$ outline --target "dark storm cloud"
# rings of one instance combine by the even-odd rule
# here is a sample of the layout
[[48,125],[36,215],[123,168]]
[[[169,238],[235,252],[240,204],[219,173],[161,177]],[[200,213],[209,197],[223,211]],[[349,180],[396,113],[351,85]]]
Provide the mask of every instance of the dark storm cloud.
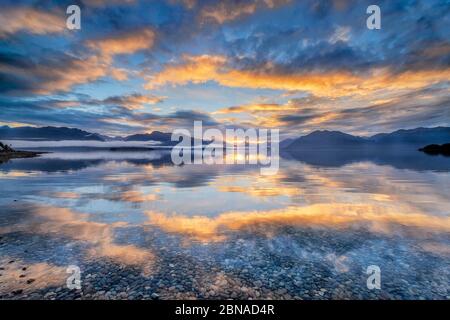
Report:
[[296,124],[296,125],[304,123],[317,117],[316,115],[284,115],[277,118],[281,121],[287,124],[287,125],[292,124]]

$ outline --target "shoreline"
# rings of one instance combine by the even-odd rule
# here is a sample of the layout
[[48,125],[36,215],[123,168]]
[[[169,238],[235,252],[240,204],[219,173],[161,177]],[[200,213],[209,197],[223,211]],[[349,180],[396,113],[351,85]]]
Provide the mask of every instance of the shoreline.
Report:
[[0,163],[5,162],[11,159],[24,158],[30,158],[37,157],[46,152],[23,151],[22,151],[14,151],[10,152],[0,152]]

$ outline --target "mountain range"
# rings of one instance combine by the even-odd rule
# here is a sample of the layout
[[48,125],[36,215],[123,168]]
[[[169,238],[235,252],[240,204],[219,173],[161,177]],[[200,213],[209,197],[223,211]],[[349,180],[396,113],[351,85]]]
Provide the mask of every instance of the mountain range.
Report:
[[387,145],[391,145],[406,144],[419,147],[431,144],[442,144],[450,142],[450,127],[435,127],[431,128],[402,129],[389,133],[382,133],[367,137],[361,137],[348,134],[338,131],[331,131],[325,130],[315,131],[307,135],[294,139],[287,139],[281,142],[281,148],[285,149],[318,148],[349,147]]
[[85,140],[102,141],[106,141],[107,137],[96,133],[92,133],[78,129],[74,128],[60,127],[53,127],[49,126],[45,127],[16,127],[2,126],[0,129],[0,139],[11,140],[54,140]]
[[135,134],[123,137],[113,137],[85,131],[77,128],[57,127],[53,127],[49,126],[45,127],[16,127],[2,126],[0,129],[0,139],[7,140],[29,140],[52,141],[73,140],[96,141],[157,141],[166,144],[174,143],[171,140],[171,133],[166,133],[158,131],[154,131],[150,134],[146,133],[142,134]]
[[[383,145],[408,144],[420,147],[430,144],[442,144],[450,142],[450,127],[436,127],[432,128],[401,129],[390,133],[382,133],[367,137],[361,137],[352,135],[338,131],[318,130],[297,138],[291,138],[281,141],[280,147],[284,149],[319,148],[348,147],[370,145]],[[178,143],[171,141],[171,133],[156,131],[149,133],[145,133],[135,134],[123,137],[113,137],[89,132],[75,128],[59,127],[16,127],[2,126],[0,129],[0,140],[48,140],[55,141],[62,140],[111,141],[115,140],[124,141],[154,141],[159,142],[164,145],[171,145]]]

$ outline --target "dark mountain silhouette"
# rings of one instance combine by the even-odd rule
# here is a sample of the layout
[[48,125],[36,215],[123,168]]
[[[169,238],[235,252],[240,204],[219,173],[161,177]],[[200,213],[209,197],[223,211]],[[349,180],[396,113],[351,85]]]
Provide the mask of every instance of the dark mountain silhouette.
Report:
[[337,131],[315,131],[305,136],[300,137],[296,139],[284,140],[281,144],[282,148],[287,149],[297,149],[326,148],[359,147],[372,146],[372,147],[388,145],[406,144],[419,147],[429,144],[440,144],[450,142],[450,127],[436,127],[434,128],[421,128],[405,130],[404,129],[389,133],[383,133],[368,137],[360,137],[351,135]]
[[296,139],[290,138],[286,139],[285,139],[281,141],[280,142],[280,148],[282,149],[287,147]]
[[103,141],[107,140],[107,137],[96,133],[92,133],[78,129],[74,128],[60,127],[53,127],[49,126],[45,127],[21,127],[13,128],[6,126],[2,126],[4,127],[0,127],[0,139],[11,140],[15,139],[32,140],[86,140]]
[[117,136],[115,137],[111,137],[95,133],[88,132],[77,128],[59,127],[54,127],[50,126],[44,127],[19,127],[15,128],[4,126],[0,128],[0,139],[9,140],[52,140],[50,141],[67,140],[116,141],[159,141],[164,145],[168,145],[176,143],[171,141],[171,133],[166,133],[158,131],[155,131],[151,133],[137,134],[124,137]]
[[166,146],[175,145],[179,142],[177,141],[171,141],[171,133],[167,133],[158,131],[154,131],[150,133],[135,134],[124,137],[117,136],[115,137],[111,137],[74,128],[60,127],[54,127],[50,126],[44,127],[21,127],[13,128],[6,126],[0,127],[0,139],[9,140],[49,140],[53,141],[62,140],[76,140],[111,141],[156,141]]
[[383,133],[372,136],[370,140],[377,143],[386,144],[386,143],[393,144],[399,144],[397,143],[406,144],[411,144],[423,146],[429,144],[441,144],[450,142],[450,127],[437,127],[433,128],[419,128],[406,130],[404,129],[400,130],[390,133]]
[[[385,145],[408,144],[416,147],[416,149],[430,144],[442,144],[450,142],[450,127],[436,127],[434,128],[419,128],[406,130],[402,129],[391,133],[382,133],[369,137],[363,137],[355,136],[338,131],[326,131],[328,130],[315,131],[307,135],[297,138],[290,138],[282,141],[279,146],[283,149],[300,149],[304,148],[308,150],[314,148],[332,149],[335,148]],[[111,137],[74,128],[49,126],[45,127],[21,127],[13,128],[6,126],[0,127],[0,139],[9,140],[19,139],[26,140],[83,140],[106,141],[116,140],[131,141],[157,141],[166,146],[176,145],[178,141],[171,141],[171,133],[167,133],[159,131],[131,135],[124,137]],[[205,145],[209,141],[203,141]]]
[[281,144],[286,148],[291,148],[295,149],[304,147],[309,148],[325,147],[328,148],[342,146],[350,146],[361,145],[367,142],[366,139],[360,137],[354,136],[338,131],[330,131],[325,130],[321,131],[315,131],[307,135],[293,140],[289,143],[286,144],[284,139]]

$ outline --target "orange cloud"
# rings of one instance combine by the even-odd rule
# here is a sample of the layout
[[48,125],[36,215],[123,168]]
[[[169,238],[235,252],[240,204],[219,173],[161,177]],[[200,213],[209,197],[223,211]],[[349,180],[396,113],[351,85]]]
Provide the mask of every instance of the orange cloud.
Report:
[[227,58],[220,56],[202,55],[200,56],[184,56],[182,63],[168,66],[159,73],[151,77],[145,88],[150,89],[169,84],[176,85],[184,85],[188,83],[204,83],[208,81],[214,81],[223,86],[260,89],[271,89],[291,91],[307,91],[319,97],[337,97],[349,95],[361,95],[366,96],[380,90],[412,90],[421,88],[438,82],[447,81],[450,76],[450,68],[442,70],[422,70],[408,71],[401,73],[393,73],[387,68],[373,69],[364,74],[356,74],[349,71],[341,70],[326,72],[316,72],[284,74],[276,71],[273,65],[269,64],[258,70],[241,70],[230,67],[227,63]]
[[64,31],[66,26],[65,23],[65,17],[64,13],[58,13],[41,11],[33,8],[18,7],[16,8],[2,8],[0,12],[0,38],[17,32],[24,31],[35,34],[59,33]]
[[[39,94],[47,94],[58,91],[66,91],[77,85],[92,82],[109,75],[117,80],[122,81],[128,79],[128,70],[113,67],[113,56],[117,54],[130,54],[140,50],[148,48],[153,45],[154,37],[154,32],[148,28],[137,32],[121,34],[118,36],[95,40],[90,40],[85,44],[99,53],[82,58],[76,58],[64,56],[67,60],[64,64],[39,64],[32,68],[5,64],[0,64],[0,72],[10,73],[25,78],[30,78],[35,84],[36,88],[33,92]],[[155,103],[155,101],[147,101],[150,103]]]
[[293,105],[282,105],[274,103],[266,104],[251,104],[238,106],[234,106],[218,110],[212,113],[215,114],[229,114],[234,113],[251,112],[249,113],[256,112],[276,112],[299,109],[298,107]]
[[110,64],[98,56],[92,56],[80,59],[64,56],[66,60],[64,64],[40,64],[27,69],[22,66],[9,65],[0,63],[0,72],[10,73],[25,78],[30,78],[36,87],[32,92],[39,94],[47,94],[58,91],[64,91],[69,90],[72,86],[94,81],[109,74]]
[[87,46],[91,48],[100,52],[103,56],[108,57],[119,54],[131,54],[144,49],[151,48],[153,45],[155,37],[155,34],[153,30],[146,28],[148,29],[141,29],[143,30],[124,33],[119,35],[101,39],[87,41]]
[[49,80],[42,83],[39,89],[36,90],[36,93],[45,94],[61,90],[65,91],[69,90],[72,86],[94,81],[107,75],[109,70],[109,65],[104,61],[98,57],[92,56],[85,59],[77,59],[71,60],[63,69],[59,66],[55,67],[51,66],[39,66],[34,73],[43,79],[50,78]]
[[123,192],[120,196],[120,200],[123,201],[140,203],[143,202],[149,202],[154,201],[158,199],[158,195],[154,194],[145,194],[139,191],[135,190],[128,190],[130,191]]
[[227,21],[233,20],[241,16],[253,14],[256,10],[257,6],[256,2],[252,3],[242,3],[230,5],[226,2],[219,2],[217,5],[206,7],[201,11],[200,16],[201,20],[211,20],[215,21],[220,24],[221,24]]
[[186,56],[188,55],[182,57],[184,62],[183,64],[173,66],[169,66],[160,73],[155,76],[152,76],[151,80],[145,85],[145,89],[153,89],[160,86],[168,84],[184,85],[190,82],[195,83],[203,83],[218,78],[219,69],[223,66],[225,66],[226,58],[219,56],[202,55],[200,56]]
[[124,81],[128,79],[128,74],[126,69],[120,68],[112,68],[110,71],[111,76],[115,79],[119,81]]
[[220,24],[237,19],[241,17],[251,15],[256,11],[261,8],[267,8],[272,9],[279,6],[290,2],[290,0],[256,0],[252,1],[243,2],[227,1],[220,1],[212,5],[209,5],[202,8],[199,14],[200,21],[212,21],[216,22]]

